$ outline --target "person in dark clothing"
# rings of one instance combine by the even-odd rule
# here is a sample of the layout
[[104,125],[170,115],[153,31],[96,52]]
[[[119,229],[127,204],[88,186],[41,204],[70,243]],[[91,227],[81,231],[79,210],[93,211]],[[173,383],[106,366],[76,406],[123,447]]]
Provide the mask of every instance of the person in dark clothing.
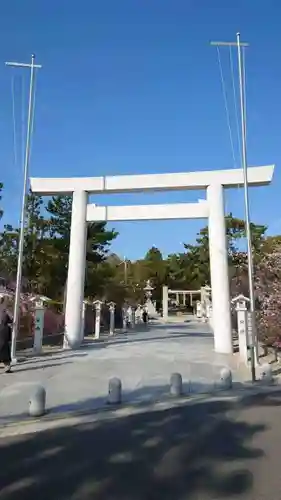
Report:
[[146,324],[148,321],[148,312],[145,310],[144,310],[142,315],[143,317],[143,322]]
[[5,373],[11,372],[11,353],[10,349],[11,335],[11,325],[12,321],[8,313],[4,312],[2,316],[0,327],[0,363],[4,363],[4,369]]

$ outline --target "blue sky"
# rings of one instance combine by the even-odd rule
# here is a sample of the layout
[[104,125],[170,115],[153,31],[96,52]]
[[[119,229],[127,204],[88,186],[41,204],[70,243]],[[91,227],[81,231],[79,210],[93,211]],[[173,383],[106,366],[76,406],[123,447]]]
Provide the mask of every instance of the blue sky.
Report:
[[[6,68],[4,62],[8,60],[28,61],[32,52],[36,52],[37,62],[44,66],[37,78],[35,122],[30,173],[34,176],[92,176],[122,174],[190,171],[229,168],[234,167],[227,125],[216,49],[208,45],[211,40],[234,40],[237,30],[249,44],[246,57],[247,102],[248,108],[248,160],[251,165],[277,164],[272,186],[250,190],[252,221],[268,224],[270,233],[281,233],[281,219],[278,196],[281,188],[280,160],[281,72],[280,58],[281,32],[280,28],[281,4],[279,0],[119,0],[94,0],[66,1],[11,0],[1,4],[0,29],[0,179],[5,185],[3,204],[6,213],[2,223],[15,222],[19,219],[22,167],[14,162],[11,81],[14,74],[17,141],[19,150],[22,111],[21,98],[27,91],[27,74]],[[112,250],[132,258],[140,257],[154,244],[166,254],[182,250],[182,242],[192,242],[205,221],[121,223],[113,225],[120,233]],[[127,204],[195,201],[205,194],[198,192],[167,193],[99,196],[94,201],[101,204]],[[235,143],[237,145],[231,74],[228,49],[221,49],[221,58],[227,90]],[[238,216],[243,216],[243,193],[241,189],[226,192],[226,207]],[[234,69],[236,71],[236,55],[233,51]]]

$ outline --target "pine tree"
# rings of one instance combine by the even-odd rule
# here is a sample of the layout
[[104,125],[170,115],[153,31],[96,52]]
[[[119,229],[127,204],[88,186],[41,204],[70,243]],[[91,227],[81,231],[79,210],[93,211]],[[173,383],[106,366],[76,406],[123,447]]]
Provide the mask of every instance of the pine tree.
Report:
[[[68,196],[55,196],[49,201],[46,210],[50,216],[49,223],[50,236],[52,239],[54,248],[57,254],[56,269],[62,283],[66,283],[67,276],[69,245],[70,241],[71,219],[72,197]],[[95,296],[97,285],[102,280],[99,273],[99,280],[97,273],[101,272],[97,265],[104,261],[107,255],[110,243],[116,238],[118,233],[113,230],[109,232],[106,228],[106,223],[102,222],[88,224],[87,233],[86,264],[86,287],[87,295]]]

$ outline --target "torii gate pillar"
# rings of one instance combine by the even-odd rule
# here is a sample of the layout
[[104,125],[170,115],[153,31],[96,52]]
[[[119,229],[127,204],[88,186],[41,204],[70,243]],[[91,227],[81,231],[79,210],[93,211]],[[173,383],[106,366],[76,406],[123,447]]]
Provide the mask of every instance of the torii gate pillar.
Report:
[[65,323],[65,336],[64,347],[69,347],[73,349],[78,348],[82,340],[83,306],[84,294],[85,272],[86,242],[87,228],[86,219],[86,215],[88,199],[88,193],[82,190],[73,192],[70,241],[69,252],[68,272],[66,296]]
[[209,243],[210,265],[213,317],[214,342],[215,352],[229,354],[233,352],[230,304],[229,278],[228,269],[228,253],[227,249],[225,221],[224,206],[224,198],[223,185],[213,183],[207,189],[207,197],[209,208]]

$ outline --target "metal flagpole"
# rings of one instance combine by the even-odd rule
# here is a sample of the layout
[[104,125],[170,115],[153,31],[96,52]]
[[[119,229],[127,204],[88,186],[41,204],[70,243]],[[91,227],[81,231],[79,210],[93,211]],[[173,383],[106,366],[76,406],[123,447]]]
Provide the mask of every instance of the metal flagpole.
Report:
[[247,248],[248,264],[248,272],[250,303],[251,323],[252,337],[250,344],[251,354],[251,361],[252,379],[255,380],[255,358],[254,345],[257,345],[255,322],[255,306],[254,283],[253,257],[251,236],[250,215],[249,205],[248,182],[247,146],[246,139],[245,93],[242,63],[240,33],[237,33],[238,68],[239,72],[240,103],[241,113],[241,124],[242,146],[242,162],[243,166],[244,188],[245,217],[246,227]]
[[238,50],[238,65],[239,79],[240,97],[241,119],[242,145],[242,163],[243,171],[244,193],[245,212],[246,234],[247,241],[248,271],[250,302],[250,324],[248,324],[248,330],[250,349],[251,369],[252,381],[256,381],[255,358],[255,344],[257,352],[257,344],[255,324],[255,300],[254,295],[253,262],[253,258],[251,236],[251,231],[249,205],[248,186],[247,156],[246,133],[246,127],[245,98],[245,94],[243,73],[241,51],[241,47],[247,47],[249,43],[242,43],[240,40],[240,34],[237,33],[237,42],[211,42],[211,45],[220,46],[235,46]]
[[24,245],[24,236],[26,213],[26,202],[28,186],[29,161],[30,159],[30,149],[32,129],[33,94],[34,78],[34,70],[43,66],[34,64],[35,56],[31,55],[31,64],[26,63],[10,62],[4,63],[8,66],[26,68],[30,68],[30,77],[29,98],[28,109],[27,130],[25,151],[23,187],[21,212],[19,242],[18,253],[17,272],[15,296],[14,309],[11,352],[12,360],[16,361],[16,343],[19,325],[20,313],[20,298],[22,278],[23,255]]

